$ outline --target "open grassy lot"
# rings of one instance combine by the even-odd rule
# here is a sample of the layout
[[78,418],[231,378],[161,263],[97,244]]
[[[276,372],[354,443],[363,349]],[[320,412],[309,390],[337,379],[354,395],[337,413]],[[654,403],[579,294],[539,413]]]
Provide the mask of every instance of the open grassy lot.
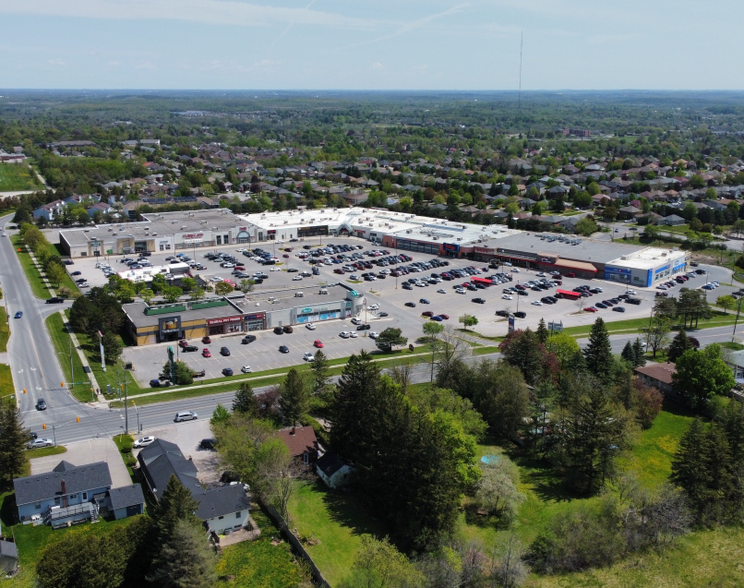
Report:
[[[216,587],[245,588],[294,588],[306,579],[304,571],[299,564],[286,541],[272,546],[272,538],[279,537],[279,533],[267,517],[259,508],[251,510],[251,517],[261,530],[261,537],[255,541],[239,543],[225,548],[216,568],[219,578]],[[227,576],[235,576],[231,582],[227,580]]]
[[4,307],[0,307],[0,352],[4,352],[7,351],[7,343],[9,339],[10,333],[7,313]]
[[35,174],[27,165],[21,164],[0,163],[0,191],[40,190],[42,187]]
[[[605,322],[607,330],[610,334],[641,332],[640,331],[648,326],[649,318],[640,318],[620,321]],[[722,326],[733,325],[736,319],[736,315],[732,313],[728,313],[721,311],[713,310],[711,319],[700,319],[698,323],[698,329],[702,329]],[[577,338],[585,337],[589,335],[592,325],[579,326],[564,328],[563,332]],[[693,334],[696,330],[688,330],[688,333]]]
[[68,383],[76,381],[81,382],[85,381],[86,385],[71,386],[71,391],[75,398],[83,402],[87,402],[91,399],[90,388],[87,384],[87,378],[84,372],[82,363],[73,346],[72,349],[72,366],[74,374],[70,372],[70,337],[65,327],[62,316],[58,313],[54,313],[45,320],[46,326],[56,350],[64,374],[65,380]]
[[311,536],[320,540],[319,544],[306,547],[307,551],[330,584],[335,585],[346,576],[353,563],[361,541],[361,534],[384,535],[384,528],[372,518],[366,515],[350,493],[335,492],[327,488],[319,479],[316,483],[298,483],[289,505],[290,519],[290,528],[297,528],[301,536]]
[[0,398],[14,393],[15,391],[10,366],[4,364],[0,364]]

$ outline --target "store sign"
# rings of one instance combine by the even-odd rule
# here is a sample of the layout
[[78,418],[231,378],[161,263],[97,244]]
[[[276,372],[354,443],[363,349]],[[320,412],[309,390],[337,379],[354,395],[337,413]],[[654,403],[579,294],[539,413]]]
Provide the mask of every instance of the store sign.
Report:
[[313,309],[308,307],[309,308],[304,308],[299,312],[302,314],[309,314],[313,312]]
[[180,332],[181,322],[180,316],[175,317],[167,317],[159,319],[159,330],[161,334],[170,333],[175,333]]
[[670,269],[670,264],[666,264],[666,265],[659,268],[655,270],[656,275],[657,274]]
[[460,248],[461,247],[457,244],[444,243],[443,246],[445,251],[448,251],[459,252]]
[[203,233],[198,233],[196,234],[184,234],[183,237],[184,240],[188,239],[189,240],[202,240],[204,235]]
[[243,317],[239,316],[235,317],[230,317],[213,319],[209,319],[205,322],[208,326],[224,324],[233,323],[242,321]]
[[484,248],[476,247],[475,250],[478,253],[484,253],[488,254],[492,252],[493,250],[490,248]]
[[262,320],[265,318],[264,317],[263,313],[260,313],[256,314],[251,314],[245,315],[245,319],[248,321],[258,320]]
[[605,272],[608,273],[617,274],[628,275],[632,274],[630,269],[621,268],[617,268],[606,266],[605,268]]

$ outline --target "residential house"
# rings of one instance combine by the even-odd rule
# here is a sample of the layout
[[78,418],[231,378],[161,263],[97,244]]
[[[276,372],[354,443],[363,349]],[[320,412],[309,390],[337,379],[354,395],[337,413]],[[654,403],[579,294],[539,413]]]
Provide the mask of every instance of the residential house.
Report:
[[618,217],[622,219],[629,219],[633,218],[638,214],[642,212],[641,209],[634,206],[628,206],[618,209]]
[[318,454],[318,442],[314,430],[310,427],[290,427],[283,429],[278,432],[279,437],[287,445],[291,456],[306,465],[316,461]]
[[228,534],[241,529],[249,525],[250,502],[242,484],[224,486],[204,491],[199,494],[193,494],[194,498],[199,501],[199,506],[196,512],[196,516],[203,521],[209,531],[219,534]]
[[49,222],[53,221],[61,215],[64,209],[65,205],[62,200],[56,200],[47,204],[33,211],[32,215],[36,219],[44,217]]
[[736,382],[740,384],[744,384],[744,351],[734,351],[726,350],[723,354],[723,358],[726,364],[732,369]]
[[249,502],[242,485],[227,486],[209,489],[205,489],[197,479],[197,469],[192,460],[185,458],[178,445],[158,438],[154,443],[141,450],[137,457],[141,471],[153,497],[158,501],[165,490],[170,479],[173,475],[192,495],[200,503],[196,514],[204,523],[205,528],[210,532],[221,534],[229,533],[249,525]]
[[675,214],[672,214],[667,216],[660,219],[658,223],[662,225],[675,226],[682,225],[686,223],[685,219]]
[[69,521],[94,520],[98,518],[98,510],[93,497],[104,495],[111,489],[112,482],[108,466],[105,462],[97,462],[80,466],[76,466],[63,460],[50,472],[14,479],[16,504],[20,522],[26,522],[38,518],[55,526],[66,525]]
[[335,489],[345,485],[349,480],[350,476],[354,469],[342,460],[339,455],[332,451],[328,451],[321,457],[317,461],[315,465],[317,473],[329,488]]
[[87,209],[87,212],[90,218],[93,218],[97,212],[105,215],[106,214],[112,213],[116,210],[108,204],[103,202],[100,202],[92,206]]
[[637,376],[646,384],[657,388],[666,394],[673,393],[673,376],[676,372],[676,367],[674,363],[668,362],[662,363],[654,363],[634,369]]
[[118,520],[145,513],[145,500],[140,483],[109,490],[108,497],[109,498],[108,509],[113,515],[114,519]]

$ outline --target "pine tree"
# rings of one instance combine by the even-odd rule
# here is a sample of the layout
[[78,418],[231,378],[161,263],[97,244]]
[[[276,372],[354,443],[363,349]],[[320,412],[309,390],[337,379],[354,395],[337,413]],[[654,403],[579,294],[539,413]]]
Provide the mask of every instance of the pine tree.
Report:
[[199,521],[195,514],[198,508],[199,503],[175,476],[171,475],[166,488],[152,512],[158,528],[158,540],[161,545],[170,539],[178,521],[185,521],[198,525]]
[[626,344],[621,353],[621,357],[632,367],[636,367],[636,354],[630,341],[627,341]]
[[232,408],[233,412],[242,414],[253,417],[256,417],[258,413],[258,401],[251,386],[247,381],[240,384],[233,401]]
[[284,418],[289,424],[294,425],[299,421],[307,414],[309,407],[309,399],[306,384],[301,374],[293,367],[288,373],[281,387],[279,402]]
[[686,333],[685,329],[681,329],[672,341],[668,350],[668,361],[675,363],[677,359],[683,355],[688,349],[693,349],[692,343]]
[[176,524],[170,537],[162,544],[159,555],[154,561],[152,567],[152,573],[147,577],[148,581],[162,588],[211,588],[216,582],[215,566],[216,558],[209,545],[199,525],[185,520],[179,520]]
[[20,410],[10,403],[1,403],[0,408],[0,475],[5,480],[10,481],[17,475],[23,473],[26,464],[25,447],[29,440],[29,431],[23,427],[23,421]]
[[610,379],[613,362],[613,356],[608,333],[604,322],[602,318],[597,318],[591,330],[588,344],[584,351],[584,355],[588,370],[603,382],[607,383]]
[[634,367],[642,367],[646,364],[645,353],[644,349],[641,342],[639,338],[636,338],[636,340],[633,344],[633,349],[635,356],[635,362]]
[[536,332],[537,337],[543,345],[547,342],[550,334],[546,326],[544,318],[541,318]]
[[695,419],[691,424],[680,440],[678,448],[672,462],[672,473],[670,478],[673,483],[683,489],[695,510],[700,511],[706,499],[707,489],[709,482],[709,475],[707,470],[705,453],[703,449],[705,442],[705,432],[703,422],[699,419]]
[[330,381],[329,367],[329,363],[326,355],[319,349],[315,354],[311,367],[311,371],[313,375],[313,394],[317,396],[322,396],[326,390]]

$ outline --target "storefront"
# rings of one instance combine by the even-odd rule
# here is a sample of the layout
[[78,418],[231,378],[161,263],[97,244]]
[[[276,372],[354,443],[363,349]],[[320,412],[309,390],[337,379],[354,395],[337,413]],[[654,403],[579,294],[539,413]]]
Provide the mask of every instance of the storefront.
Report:
[[158,335],[157,342],[161,342],[176,341],[182,338],[181,321],[181,316],[173,316],[171,317],[163,317],[158,319]]
[[233,316],[231,317],[208,319],[206,322],[208,335],[219,335],[233,333],[238,333],[243,331],[243,316]]
[[266,320],[265,313],[256,313],[254,314],[249,314],[245,315],[244,320],[244,325],[245,331],[251,331],[264,330],[266,327]]

